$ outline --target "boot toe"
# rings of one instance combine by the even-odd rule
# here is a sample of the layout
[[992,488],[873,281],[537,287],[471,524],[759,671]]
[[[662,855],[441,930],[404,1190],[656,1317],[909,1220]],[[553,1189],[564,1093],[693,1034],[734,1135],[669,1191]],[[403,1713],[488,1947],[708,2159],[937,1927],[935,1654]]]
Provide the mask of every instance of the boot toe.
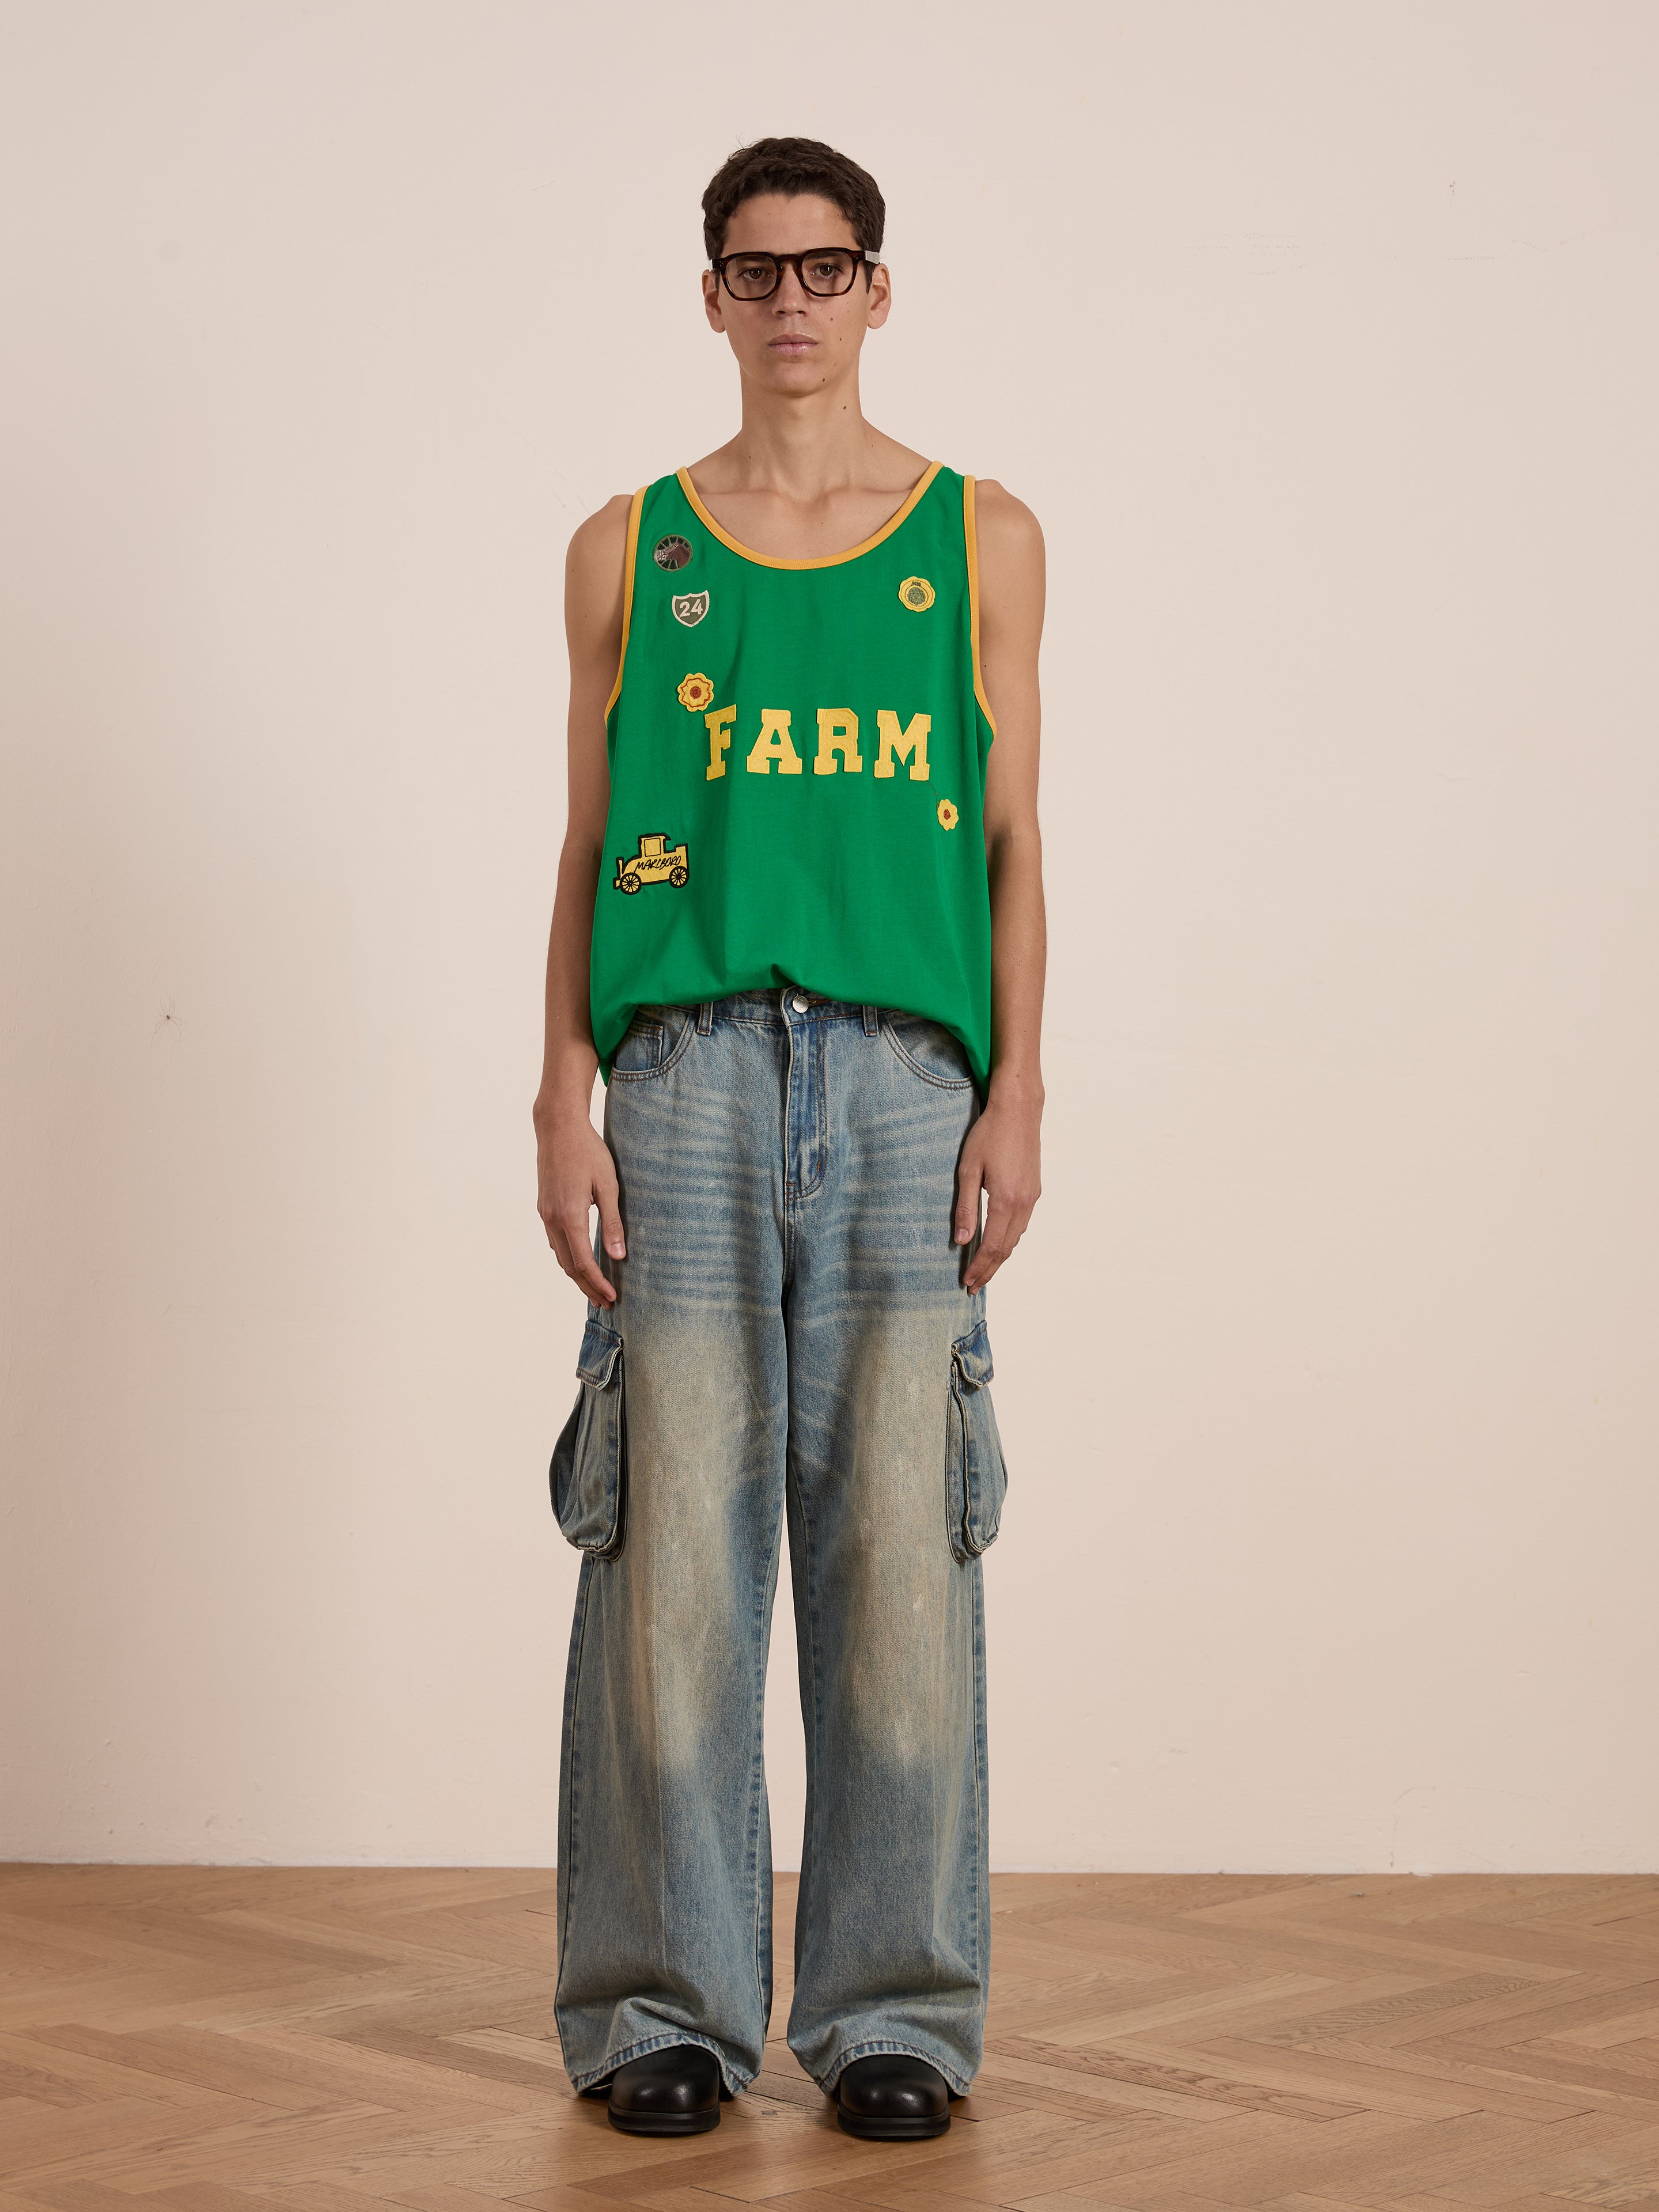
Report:
[[649,2052],[618,2069],[610,2086],[608,2112],[611,2124],[624,2132],[648,2135],[674,2135],[702,2132],[718,2125],[724,2092],[719,2061],[702,2045],[676,2045]]
[[848,2134],[875,2140],[927,2139],[944,2133],[950,2125],[950,2090],[941,2073],[926,2061],[902,2054],[876,2054],[852,2063],[842,2070],[836,2085],[837,2121]]

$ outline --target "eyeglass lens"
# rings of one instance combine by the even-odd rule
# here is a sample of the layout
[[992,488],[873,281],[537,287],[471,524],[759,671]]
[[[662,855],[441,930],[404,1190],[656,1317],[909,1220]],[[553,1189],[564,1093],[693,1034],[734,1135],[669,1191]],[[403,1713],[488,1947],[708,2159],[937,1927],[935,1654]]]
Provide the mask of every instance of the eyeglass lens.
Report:
[[[805,290],[817,296],[836,296],[849,289],[862,257],[854,252],[841,249],[825,249],[802,256],[798,265]],[[781,280],[781,264],[772,254],[758,252],[737,257],[726,262],[722,276],[729,291],[738,299],[757,300],[770,295]]]

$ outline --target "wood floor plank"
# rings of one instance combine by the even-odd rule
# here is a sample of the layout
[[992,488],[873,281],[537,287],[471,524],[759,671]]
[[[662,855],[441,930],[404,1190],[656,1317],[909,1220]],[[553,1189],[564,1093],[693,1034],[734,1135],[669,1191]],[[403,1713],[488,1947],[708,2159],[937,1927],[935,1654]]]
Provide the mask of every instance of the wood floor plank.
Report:
[[130,2143],[153,2143],[178,2134],[216,2128],[250,2110],[263,2111],[204,2091],[200,2100],[186,2106],[125,2096],[107,2100],[91,2108],[33,2107],[14,2102],[0,2112],[0,2175],[9,2185],[106,2152],[118,2157]]
[[[1136,2038],[1129,2047],[1136,2057],[1220,2081],[1244,2100],[1248,2094],[1271,2093],[1277,2099],[1306,2098],[1311,2115],[1331,2118],[1358,2109],[1390,2112],[1430,2121],[1484,2107],[1482,2100],[1465,2086],[1445,2080],[1427,2080],[1378,2063],[1338,2062],[1301,2050],[1265,2049],[1246,2039],[1221,2035],[1192,2046],[1170,2039]],[[1540,2111],[1528,2104],[1527,2117],[1557,2118],[1583,2106],[1556,2104]],[[1281,2101],[1263,2108],[1293,2111],[1292,2103]]]
[[1624,2100],[1615,2087],[1575,2084],[1565,2088],[1553,2081],[1547,2069],[1520,2070],[1510,2051],[1443,2051],[1422,2045],[1392,2045],[1379,2051],[1343,2038],[1328,2044],[1316,2043],[1304,2046],[1309,2051],[1354,2060],[1360,2067],[1373,2062],[1432,2077],[1467,2082],[1482,2091],[1481,2108],[1509,2112],[1515,2117],[1551,2119],[1565,2117],[1564,2110],[1629,2108],[1633,2118],[1644,2110],[1639,2102]]
[[[614,2196],[599,2196],[580,2187],[556,2187],[538,2193],[537,2199],[501,2197],[447,2184],[410,2189],[398,2198],[398,2212],[503,2212],[503,2208],[516,2207],[521,2212],[544,2199],[544,2212],[627,2212],[629,2199]],[[360,2198],[357,2204],[361,2212],[366,2200]]]
[[1267,2084],[1201,2064],[1186,2064],[1135,2050],[1096,2043],[1085,2047],[1066,2043],[1046,2044],[1036,2039],[998,2039],[994,2048],[1000,2057],[1020,2058],[1181,2098],[1257,2110],[1285,2112],[1310,2122],[1334,2119],[1360,2108],[1359,2100],[1318,2095],[1294,2087]]
[[[250,2185],[263,2212],[383,2212],[383,2208],[398,2203],[398,2212],[403,2212],[399,2200],[374,2196],[309,2179],[298,2186],[282,2182],[264,2182]],[[498,2206],[504,2201],[497,2197],[474,2198],[475,2206]],[[146,2207],[131,2208],[131,2212],[146,2212]]]
[[[413,2185],[395,2197],[370,2194],[309,2179],[301,2184],[259,2185],[256,2196],[264,2212],[380,2212],[380,2208],[392,2208],[392,2212],[496,2212],[516,2201],[496,2193],[487,2193],[447,2182]],[[561,2209],[561,2212],[598,2212],[605,2200],[593,2200],[570,2191],[571,2205]],[[613,2202],[606,2212],[617,2212]]]
[[[1328,2045],[1312,2042],[1287,2055],[1275,2051],[1268,2055],[1310,2069],[1310,2078],[1346,2085],[1349,2094],[1375,2109],[1407,2110],[1405,2104],[1378,2094],[1380,2087],[1402,2099],[1412,2094],[1412,2084],[1427,2101],[1424,2118],[1444,2118],[1459,2110],[1480,2109],[1541,2122],[1554,2121],[1595,2106],[1601,2100],[1585,2092],[1556,2090],[1506,2072],[1500,2064],[1458,2063],[1399,2045],[1375,2050],[1361,2043],[1345,2039]],[[1203,2050],[1228,2048],[1226,2038],[1216,2046],[1204,2045]]]
[[139,2201],[132,2192],[116,2190],[104,2181],[83,2178],[69,2179],[42,2177],[23,2185],[28,2189],[27,2203],[31,2212],[138,2212]]

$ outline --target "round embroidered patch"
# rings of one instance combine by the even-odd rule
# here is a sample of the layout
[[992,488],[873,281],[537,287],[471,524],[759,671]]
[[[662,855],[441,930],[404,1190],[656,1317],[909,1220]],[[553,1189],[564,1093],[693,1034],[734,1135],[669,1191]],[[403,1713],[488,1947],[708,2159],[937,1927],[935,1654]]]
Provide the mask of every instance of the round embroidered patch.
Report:
[[688,711],[695,714],[702,712],[710,705],[714,695],[714,688],[710,678],[704,673],[693,672],[687,674],[677,687],[677,698]]
[[910,576],[902,580],[897,589],[902,605],[912,611],[922,612],[933,605],[936,595],[934,588],[927,579],[918,576]]
[[941,827],[948,831],[956,827],[959,818],[958,811],[953,803],[947,799],[940,799],[937,809],[937,816]]
[[688,564],[692,557],[693,550],[690,541],[681,535],[669,534],[659,540],[653,550],[653,558],[659,568],[670,572],[678,571]]

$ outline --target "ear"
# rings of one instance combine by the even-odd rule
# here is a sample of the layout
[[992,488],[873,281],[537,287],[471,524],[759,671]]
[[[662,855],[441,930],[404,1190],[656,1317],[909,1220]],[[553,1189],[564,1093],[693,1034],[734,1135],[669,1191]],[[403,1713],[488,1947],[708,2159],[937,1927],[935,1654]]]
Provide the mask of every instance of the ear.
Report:
[[886,264],[879,264],[871,271],[866,320],[867,328],[880,328],[887,319],[891,306],[890,278]]
[[702,272],[702,289],[706,316],[711,329],[723,334],[725,325],[720,307],[718,276],[714,270],[706,269]]

